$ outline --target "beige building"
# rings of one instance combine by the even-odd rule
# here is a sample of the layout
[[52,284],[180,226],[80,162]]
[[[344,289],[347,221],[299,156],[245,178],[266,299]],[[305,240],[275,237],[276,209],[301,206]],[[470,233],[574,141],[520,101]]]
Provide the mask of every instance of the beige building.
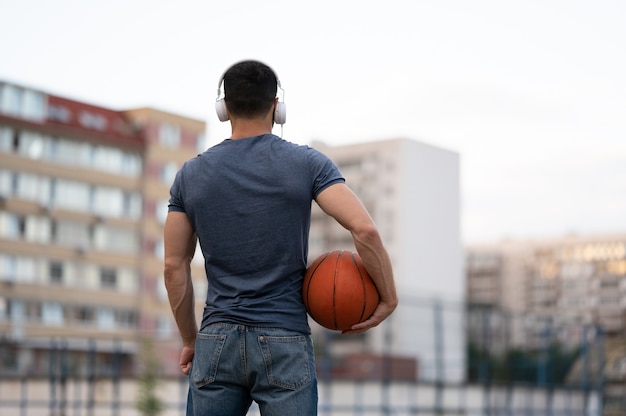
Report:
[[[171,181],[183,162],[205,149],[205,122],[148,108],[121,112],[0,81],[0,351],[0,371],[4,374],[45,373],[49,366],[47,349],[61,348],[75,370],[80,372],[96,349],[99,373],[122,361],[125,371],[134,372],[144,339],[156,340],[157,353],[166,373],[178,375],[179,340],[163,284],[163,230]],[[402,301],[408,299],[388,323],[362,337],[350,337],[348,343],[335,343],[340,353],[357,347],[364,353],[388,352],[431,363],[438,345],[432,342],[446,327],[445,359],[456,362],[441,376],[451,380],[463,378],[464,366],[462,261],[459,228],[459,155],[411,140],[390,140],[337,147],[312,144],[335,160],[376,220],[391,255]],[[354,249],[348,232],[314,208],[311,229],[310,261],[328,249]],[[456,303],[458,312],[438,323],[434,322],[430,300],[423,310],[411,304],[412,297],[443,298]],[[194,284],[199,316],[207,286],[199,249],[193,263]],[[435,378],[431,365],[421,366],[420,375]]]
[[[162,340],[163,353],[173,358],[166,371],[177,371],[178,344],[162,282],[162,237],[169,185],[178,168],[204,146],[205,122],[151,109],[117,111],[0,81],[0,344],[3,354],[0,370],[4,374],[40,373],[47,370],[46,352],[51,346],[65,349],[72,368],[82,368],[90,349],[98,349],[98,367],[104,372],[113,360],[106,352],[118,354],[126,371],[134,371],[134,354],[140,351],[144,337]],[[200,261],[193,271],[197,279],[205,278]]]
[[[608,334],[622,334],[626,328],[626,234],[580,236],[574,235],[551,239],[522,241],[505,241],[495,244],[468,247],[466,260],[467,296],[474,330],[469,337],[479,341],[485,329],[481,311],[490,310],[494,320],[510,320],[507,342],[515,346],[532,346],[541,341],[541,333],[547,331],[556,334],[564,342],[579,342],[583,326],[599,326]],[[493,324],[494,328],[502,326]]]

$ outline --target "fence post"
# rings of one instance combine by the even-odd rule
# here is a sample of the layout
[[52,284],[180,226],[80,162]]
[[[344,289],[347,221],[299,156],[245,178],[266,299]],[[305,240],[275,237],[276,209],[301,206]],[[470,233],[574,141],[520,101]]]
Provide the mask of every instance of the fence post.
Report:
[[552,398],[549,367],[551,363],[552,326],[552,320],[550,317],[546,317],[543,328],[541,329],[540,336],[540,350],[537,358],[536,371],[536,387],[545,391],[545,396],[546,416],[552,416]]
[[434,414],[443,414],[443,393],[444,371],[444,341],[443,320],[443,316],[441,300],[435,299],[433,303],[433,315],[435,351],[435,370],[436,374],[435,383],[435,405]]
[[27,379],[26,375],[22,375],[20,378],[20,415],[22,416],[26,416],[28,403],[28,386]]
[[382,415],[392,415],[391,405],[390,388],[391,381],[393,377],[392,372],[392,357],[393,355],[391,350],[393,333],[391,322],[392,317],[389,317],[387,322],[383,323],[384,339],[383,355],[382,386],[381,395]]
[[60,389],[59,408],[59,412],[60,416],[65,416],[67,407],[67,390],[68,362],[67,364],[68,356],[68,345],[66,340],[62,340],[60,344],[59,355],[59,383]]
[[[513,395],[514,391],[513,382],[514,378],[515,364],[509,354],[506,360],[506,414],[510,416],[514,415],[513,404]],[[504,339],[503,342],[505,354],[511,349],[512,327],[514,324],[512,313],[508,312],[503,313],[503,335]]]
[[50,359],[49,366],[49,376],[50,398],[49,408],[50,416],[56,416],[56,378],[57,370],[56,366],[57,356],[57,343],[55,339],[51,339],[50,344],[50,348],[49,355]]
[[589,373],[589,350],[587,336],[588,336],[587,331],[589,327],[585,326],[582,331],[581,340],[581,352],[583,359],[581,375],[581,386],[583,390],[583,398],[584,402],[583,404],[584,414],[588,414],[589,400],[589,383],[588,379]]
[[96,348],[94,339],[89,339],[88,347],[87,366],[87,392],[86,407],[88,416],[93,416],[94,412],[95,402],[95,384],[96,362]]
[[598,341],[597,343],[599,351],[598,352],[598,381],[597,385],[598,403],[598,416],[602,416],[604,412],[604,399],[605,377],[604,366],[605,368],[605,348],[606,338],[603,329],[597,326],[596,331],[598,337]]
[[491,317],[488,309],[482,309],[482,334],[483,338],[481,352],[483,353],[482,360],[479,367],[479,376],[483,382],[483,415],[488,416],[491,414],[490,380],[490,367],[489,362],[490,358],[490,349],[489,347],[491,339]]
[[113,358],[112,379],[113,389],[112,408],[112,412],[113,416],[119,416],[120,406],[120,383],[121,361],[121,349],[120,345],[119,340],[115,340],[114,347]]

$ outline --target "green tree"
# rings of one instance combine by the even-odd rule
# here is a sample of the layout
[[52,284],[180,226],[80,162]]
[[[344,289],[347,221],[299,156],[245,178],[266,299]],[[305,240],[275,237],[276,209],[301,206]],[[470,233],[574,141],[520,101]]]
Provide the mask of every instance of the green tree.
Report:
[[153,342],[149,339],[144,339],[142,347],[142,354],[141,371],[139,379],[139,393],[136,405],[137,410],[144,416],[157,416],[162,413],[164,406],[160,399],[156,396],[156,390],[158,386],[158,377],[161,369],[158,361],[155,355]]
[[555,385],[563,384],[569,371],[580,354],[580,348],[572,348],[566,349],[557,343],[553,343],[541,350],[534,351],[512,348],[499,355],[491,355],[475,345],[470,343],[467,347],[468,369],[468,380],[475,382],[481,382],[488,381],[498,383],[523,383]]

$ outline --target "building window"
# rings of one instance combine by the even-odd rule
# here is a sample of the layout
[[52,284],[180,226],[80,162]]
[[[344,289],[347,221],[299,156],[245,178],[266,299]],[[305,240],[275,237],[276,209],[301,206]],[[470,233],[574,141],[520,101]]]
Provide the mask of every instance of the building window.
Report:
[[93,168],[117,174],[122,170],[123,162],[123,153],[121,150],[114,148],[102,146],[97,146],[93,148]]
[[20,115],[22,96],[21,91],[18,87],[8,84],[0,85],[0,112],[4,113],[11,116],[18,116]]
[[12,282],[16,280],[16,258],[13,256],[9,256],[0,254],[0,281],[5,281]]
[[97,215],[100,215],[104,217],[118,217],[122,215],[123,209],[123,193],[121,189],[112,187],[98,186],[90,189],[90,199],[91,211]]
[[58,121],[65,123],[69,123],[71,120],[71,111],[64,106],[60,105],[50,105],[48,108],[48,119]]
[[19,117],[39,121],[44,121],[46,114],[47,101],[45,95],[39,92],[7,84],[0,84],[0,112],[15,117]]
[[100,268],[100,287],[108,289],[115,289],[117,286],[117,273],[115,269],[111,268]]
[[135,219],[141,217],[142,207],[142,199],[140,194],[135,192],[124,192],[122,195],[122,212],[124,216]]
[[16,257],[16,278],[17,282],[26,283],[31,283],[35,282],[37,275],[36,270],[38,270],[37,260],[33,258],[27,257]]
[[167,216],[168,214],[168,209],[169,201],[167,200],[159,200],[155,206],[155,216],[158,221],[162,224],[164,224]]
[[43,302],[42,306],[41,315],[42,321],[44,325],[55,326],[63,325],[64,321],[63,313],[63,309],[61,304],[54,302]]
[[104,308],[104,307],[97,310],[96,318],[97,326],[101,329],[115,329],[115,317],[113,309],[109,308]]
[[118,252],[130,254],[137,252],[139,247],[137,235],[135,230],[127,227],[115,227],[104,224],[99,224],[94,228],[93,239],[93,245],[96,250]]
[[196,150],[199,152],[204,152],[207,148],[207,141],[205,133],[199,133],[196,137]]
[[43,156],[45,143],[44,138],[41,134],[25,131],[20,135],[17,145],[19,154],[32,159],[41,159]]
[[13,131],[10,127],[0,126],[0,151],[5,152],[12,152],[13,148]]
[[38,196],[39,189],[38,188],[38,176],[28,173],[20,172],[22,173],[14,173],[14,183],[13,185],[16,196],[24,199],[31,200],[36,200]]
[[87,249],[89,246],[89,228],[87,224],[64,220],[56,220],[51,223],[51,240],[56,243],[65,246],[80,249]]
[[76,319],[79,323],[84,324],[89,324],[93,322],[94,320],[94,311],[92,308],[88,307],[78,307],[76,311]]
[[119,268],[117,272],[118,282],[117,289],[119,293],[128,293],[135,294],[139,289],[139,282],[138,273],[135,269],[129,268]]
[[89,211],[90,205],[90,187],[85,183],[67,180],[57,179],[52,182],[52,202],[56,208],[57,207],[80,211],[84,212]]
[[50,223],[50,219],[46,217],[29,216],[25,218],[25,231],[24,238],[28,241],[45,244],[50,242],[50,234],[51,228]]
[[180,127],[173,124],[168,123],[160,124],[159,131],[159,142],[162,146],[170,148],[177,148],[180,144],[181,136],[181,132]]
[[81,111],[78,118],[81,125],[86,128],[94,129],[100,131],[106,131],[108,124],[107,119],[103,115],[94,113],[87,111]]
[[39,121],[43,121],[45,119],[47,111],[47,100],[45,95],[36,91],[25,89],[23,92],[23,96],[21,112],[21,116],[25,118]]
[[70,166],[74,166],[83,165],[90,166],[91,162],[91,145],[87,143],[83,143],[71,140],[56,138],[55,140],[49,138],[45,153],[48,157],[49,160],[57,163],[66,164]]
[[166,184],[171,185],[174,180],[178,170],[178,166],[175,162],[170,162],[162,166],[161,171],[161,181],[165,183]]
[[0,196],[6,197],[12,195],[13,189],[13,174],[11,171],[5,170],[0,169]]
[[134,311],[130,310],[120,310],[117,314],[117,320],[120,326],[126,328],[132,328],[136,327],[137,319],[137,315]]
[[137,176],[141,174],[142,162],[141,158],[138,154],[130,153],[122,153],[122,160],[121,173],[125,174],[129,176]]
[[0,237],[2,238],[17,239],[19,236],[19,232],[18,217],[12,213],[4,212],[0,212]]
[[57,261],[53,261],[49,263],[49,282],[53,284],[63,284],[63,263]]
[[20,239],[24,239],[26,235],[26,219],[21,216],[17,217],[18,236]]
[[156,330],[158,338],[163,339],[168,338],[172,336],[173,332],[171,321],[170,317],[158,317],[156,323],[157,327]]

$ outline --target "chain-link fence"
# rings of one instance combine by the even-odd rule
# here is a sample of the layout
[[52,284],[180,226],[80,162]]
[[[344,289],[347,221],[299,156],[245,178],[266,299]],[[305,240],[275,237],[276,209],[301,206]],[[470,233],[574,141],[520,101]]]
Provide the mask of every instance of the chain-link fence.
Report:
[[[403,299],[401,306],[391,320],[365,336],[345,337],[326,331],[314,330],[319,383],[319,414],[331,416],[366,415],[510,415],[595,416],[624,413],[619,371],[620,356],[614,352],[601,330],[592,326],[562,325],[525,316],[508,316],[485,309],[469,309],[464,306],[435,300]],[[0,339],[0,414],[24,416],[98,416],[183,415],[186,404],[187,379],[159,371],[159,353],[152,355],[154,361],[146,360],[145,348],[127,349],[121,343],[87,340],[80,349],[66,340],[50,340],[35,353],[17,342]],[[11,360],[17,360],[17,368],[25,355],[42,371],[3,371]],[[248,414],[258,415],[258,408],[254,404]],[[618,372],[605,378],[608,367]]]

